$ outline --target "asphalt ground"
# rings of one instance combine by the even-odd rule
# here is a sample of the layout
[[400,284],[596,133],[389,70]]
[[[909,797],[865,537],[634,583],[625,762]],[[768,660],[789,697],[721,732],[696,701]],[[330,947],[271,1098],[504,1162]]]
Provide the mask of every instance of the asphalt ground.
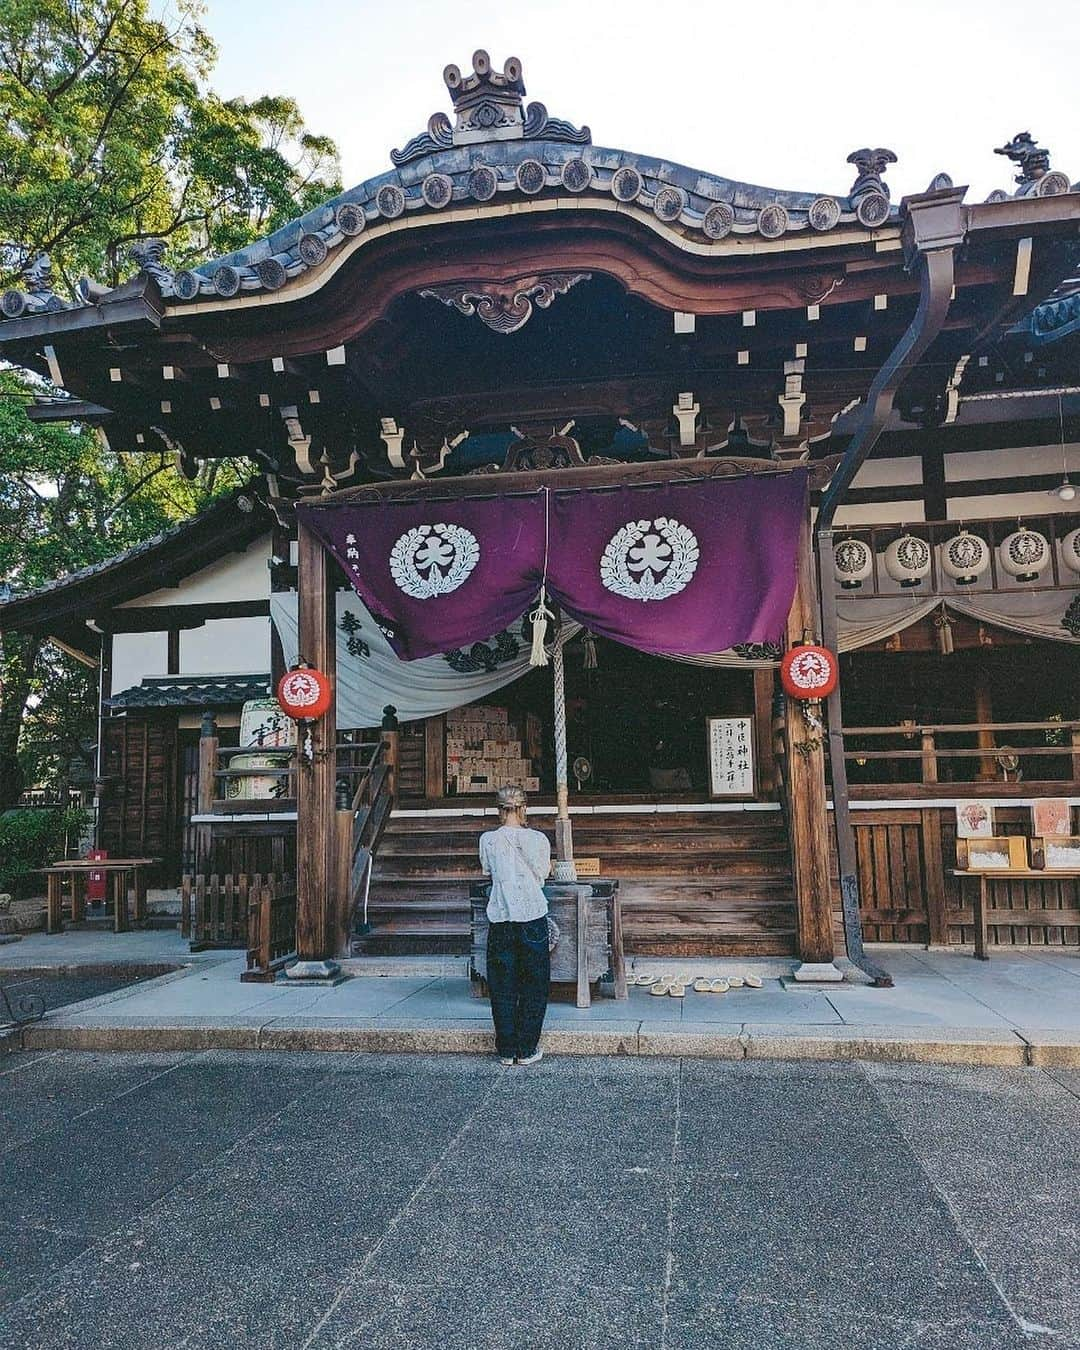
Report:
[[623,1346],[833,1350],[1080,1348],[1080,1071],[850,1063],[550,1058],[533,1067],[504,1069],[492,1058],[211,1052],[192,1054],[13,1053],[0,1060],[0,1339],[2,1347],[418,1347],[544,1350]]
[[[148,977],[132,974],[119,975],[88,973],[68,974],[58,971],[43,973],[32,973],[15,969],[8,971],[0,970],[0,986],[10,999],[13,1009],[18,1000],[28,995],[37,995],[43,999],[46,1011],[52,1011],[85,1000],[112,993],[137,983]],[[6,1010],[0,1002],[0,1023],[4,1020]]]

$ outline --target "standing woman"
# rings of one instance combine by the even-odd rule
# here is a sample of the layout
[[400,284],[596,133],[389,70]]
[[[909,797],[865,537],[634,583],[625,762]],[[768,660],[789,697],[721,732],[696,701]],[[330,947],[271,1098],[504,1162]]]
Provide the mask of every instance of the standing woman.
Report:
[[539,1041],[547,1004],[550,979],[548,904],[542,888],[551,867],[550,844],[544,833],[526,827],[527,799],[521,786],[509,785],[499,789],[496,796],[500,827],[480,835],[479,851],[482,870],[491,880],[488,915],[487,973],[498,1055],[504,1065],[535,1063],[542,1058]]

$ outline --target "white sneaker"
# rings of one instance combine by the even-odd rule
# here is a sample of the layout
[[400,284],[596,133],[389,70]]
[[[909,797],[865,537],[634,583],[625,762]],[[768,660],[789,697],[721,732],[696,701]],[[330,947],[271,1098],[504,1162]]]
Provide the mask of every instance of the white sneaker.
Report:
[[500,1065],[507,1067],[511,1067],[515,1065],[516,1061],[513,1057],[500,1057]]
[[540,1061],[543,1057],[543,1050],[538,1048],[534,1053],[527,1057],[519,1058],[517,1062],[519,1066],[531,1065]]

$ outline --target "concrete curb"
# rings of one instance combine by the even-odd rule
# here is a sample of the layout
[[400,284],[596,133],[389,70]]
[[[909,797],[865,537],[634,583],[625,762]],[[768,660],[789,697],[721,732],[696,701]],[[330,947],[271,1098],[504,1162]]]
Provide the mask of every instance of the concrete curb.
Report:
[[[549,1027],[541,1044],[552,1055],[594,1055],[836,1061],[868,1061],[992,1067],[1080,1068],[1080,1037],[1071,1032],[938,1028],[746,1024],[721,1028],[706,1024],[666,1028],[631,1020],[611,1021],[588,1027]],[[83,1016],[58,1017],[25,1027],[23,1045],[28,1050],[158,1051],[249,1050],[491,1055],[493,1034],[487,1024],[452,1020],[417,1023],[339,1018],[174,1017],[151,1022],[144,1018]]]

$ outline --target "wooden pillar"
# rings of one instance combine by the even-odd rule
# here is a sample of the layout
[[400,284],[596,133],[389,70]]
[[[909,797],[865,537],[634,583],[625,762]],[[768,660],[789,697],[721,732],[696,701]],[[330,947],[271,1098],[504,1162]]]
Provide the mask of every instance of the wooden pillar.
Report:
[[335,566],[317,537],[301,521],[298,544],[299,657],[325,674],[330,681],[333,694],[327,714],[313,722],[301,722],[298,728],[297,805],[297,964],[288,971],[293,978],[324,977],[333,973],[335,938],[334,891],[337,877],[336,778],[336,602],[331,568]]
[[[974,687],[975,703],[975,720],[981,728],[977,733],[977,744],[979,749],[996,750],[994,734],[988,727],[993,722],[992,699],[988,673],[981,671],[976,676]],[[991,754],[980,757],[976,781],[985,783],[997,781],[997,767],[995,758]]]
[[[219,740],[214,715],[209,709],[203,712],[198,753],[197,788],[196,811],[199,816],[212,814],[217,786],[217,781],[214,775],[218,765]],[[209,824],[201,823],[195,827],[195,873],[201,875],[207,874],[210,868],[211,828]]]
[[924,729],[921,734],[921,744],[922,756],[921,760],[922,774],[922,782],[927,783],[938,783],[938,761],[936,753],[935,734],[933,729]]
[[446,760],[445,741],[446,719],[444,715],[426,718],[424,726],[425,742],[425,797],[430,798],[442,798],[445,794],[445,764]]
[[[788,814],[793,860],[797,918],[797,949],[804,966],[802,978],[839,980],[843,977],[833,963],[835,957],[829,859],[829,839],[824,766],[824,742],[822,732],[811,727],[799,702],[787,699],[785,723],[785,759],[787,768]],[[816,627],[808,531],[805,527],[800,542],[798,576],[795,594],[787,623],[787,642],[790,647],[814,636]]]
[[758,796],[768,801],[774,798],[776,785],[776,764],[773,725],[773,700],[775,684],[775,675],[772,668],[753,670],[754,730],[758,768],[757,783]]
[[383,744],[383,758],[388,770],[388,788],[393,807],[397,805],[398,797],[398,776],[400,760],[400,726],[395,705],[386,705],[383,710],[383,716],[381,724],[381,736]]
[[1075,784],[1080,784],[1080,728],[1074,727],[1070,734],[1071,745],[1072,753],[1071,757],[1072,773],[1072,779]]

